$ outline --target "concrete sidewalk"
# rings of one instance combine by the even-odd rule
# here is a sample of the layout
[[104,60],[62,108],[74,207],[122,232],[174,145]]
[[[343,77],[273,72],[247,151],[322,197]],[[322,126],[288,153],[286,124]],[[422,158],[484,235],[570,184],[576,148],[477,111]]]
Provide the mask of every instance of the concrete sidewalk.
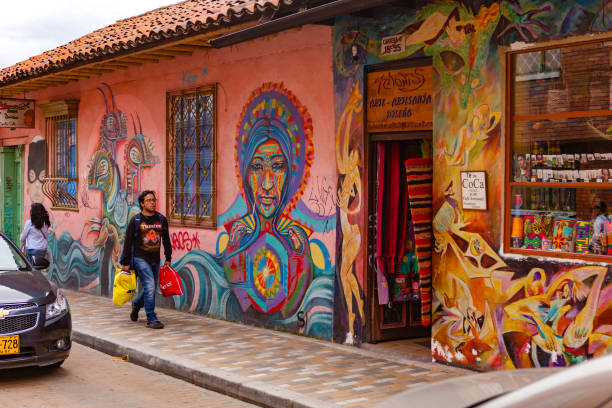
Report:
[[162,330],[152,330],[145,327],[145,315],[142,309],[138,323],[128,319],[131,308],[129,302],[120,308],[113,305],[111,299],[80,292],[65,290],[70,303],[73,321],[73,340],[111,355],[124,357],[131,362],[186,380],[200,386],[267,407],[369,407],[397,393],[424,383],[436,381],[472,372],[435,363],[409,359],[397,353],[381,353],[286,333],[214,319],[195,314],[160,308],[156,308],[159,319],[167,326]]

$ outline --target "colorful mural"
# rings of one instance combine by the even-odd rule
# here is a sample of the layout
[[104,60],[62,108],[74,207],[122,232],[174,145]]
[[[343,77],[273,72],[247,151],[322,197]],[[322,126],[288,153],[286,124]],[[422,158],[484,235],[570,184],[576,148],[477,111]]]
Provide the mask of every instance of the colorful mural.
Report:
[[[518,41],[539,41],[563,38],[571,35],[607,31],[612,27],[612,5],[605,1],[579,2],[549,1],[453,1],[447,0],[390,8],[377,14],[377,18],[338,18],[334,31],[334,72],[337,138],[344,136],[346,112],[363,102],[362,96],[354,102],[355,88],[363,95],[364,66],[408,58],[429,57],[434,68],[434,218],[433,222],[435,241],[433,281],[432,351],[435,359],[480,369],[492,369],[567,365],[604,352],[611,347],[612,275],[607,267],[538,261],[534,259],[505,259],[500,254],[502,214],[500,206],[492,206],[487,213],[464,212],[457,198],[460,170],[487,170],[490,202],[501,202],[504,176],[501,119],[504,80],[500,65],[503,56],[497,46]],[[350,135],[349,146],[364,146],[364,129],[357,128]],[[337,263],[342,270],[344,262],[353,263],[356,257],[339,253]],[[344,326],[334,327],[334,338],[345,337]],[[355,162],[363,163],[362,152],[357,148]],[[345,304],[338,314],[350,315],[350,308]],[[367,216],[360,210],[355,219],[365,220]],[[383,47],[384,37],[395,46]],[[358,275],[358,281],[363,282],[366,277]],[[336,310],[343,304],[336,301]]]
[[44,198],[42,190],[42,183],[46,173],[46,161],[45,157],[46,151],[46,142],[39,134],[32,139],[29,145],[27,164],[27,192],[31,203],[42,203]]
[[[125,180],[122,176],[117,157],[118,146],[128,138],[125,114],[118,108],[110,85],[103,83],[97,90],[102,94],[106,109],[101,122],[98,143],[88,166],[87,189],[80,192],[81,205],[85,208],[89,207],[89,191],[95,190],[101,192],[102,205],[98,217],[92,217],[83,227],[80,238],[75,239],[66,231],[58,237],[54,234],[49,237],[49,248],[53,261],[48,274],[49,278],[57,282],[62,286],[108,296],[112,293],[112,279],[115,269],[118,264],[126,227],[130,218],[140,210],[134,199],[139,193],[141,171],[160,162],[153,154],[153,147],[149,139],[142,135],[142,127],[139,120],[139,132],[134,122],[134,134],[125,147]],[[87,239],[93,243],[89,246],[83,242]],[[54,225],[53,230],[59,230],[60,225]]]
[[329,254],[324,244],[313,235],[324,231],[325,224],[334,218],[318,216],[310,211],[301,201],[314,157],[312,141],[312,120],[306,107],[281,83],[266,83],[253,91],[243,110],[238,124],[235,148],[235,165],[237,180],[241,193],[234,203],[219,219],[226,229],[218,237],[216,255],[200,250],[191,250],[174,265],[186,284],[186,295],[177,300],[177,307],[223,318],[252,323],[324,338],[331,338],[333,270]]
[[[315,214],[301,199],[309,180],[314,157],[312,119],[306,107],[281,83],[265,83],[253,91],[243,108],[237,128],[235,147],[235,168],[240,194],[217,221],[225,228],[218,236],[216,254],[201,250],[197,232],[173,231],[173,248],[185,253],[172,263],[184,281],[185,296],[157,300],[165,305],[227,319],[252,323],[329,339],[332,331],[332,314],[334,269],[329,252],[322,240],[336,222],[335,214]],[[127,117],[117,105],[112,88],[104,82],[98,89],[103,98],[105,108],[100,127],[98,142],[89,162],[85,188],[78,192],[81,206],[97,213],[84,225],[80,236],[73,237],[67,232],[50,237],[50,251],[54,260],[47,276],[61,286],[108,296],[112,293],[112,276],[118,263],[127,224],[130,218],[139,211],[137,197],[141,189],[143,172],[152,169],[160,162],[154,151],[152,142],[144,135],[138,113],[131,115],[134,134],[128,139]],[[94,190],[101,195],[101,208],[95,208],[91,195]]]

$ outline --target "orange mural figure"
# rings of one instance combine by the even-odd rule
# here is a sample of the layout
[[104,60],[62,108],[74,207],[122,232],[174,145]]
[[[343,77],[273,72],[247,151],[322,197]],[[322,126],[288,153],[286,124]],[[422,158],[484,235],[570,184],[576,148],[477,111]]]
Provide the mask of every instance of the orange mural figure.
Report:
[[504,308],[505,316],[503,331],[504,342],[513,366],[517,368],[547,366],[563,366],[580,361],[597,350],[589,349],[590,341],[603,341],[607,349],[610,345],[610,330],[605,327],[594,328],[594,321],[598,311],[600,295],[607,271],[607,267],[595,266],[586,266],[573,269],[560,275],[545,289],[546,276],[543,269],[533,268],[527,277],[519,280],[505,294],[507,299],[514,298],[523,286],[525,297],[509,304]]
[[[361,235],[359,225],[350,223],[348,216],[360,212],[362,196],[361,190],[360,155],[357,149],[349,150],[349,144],[353,122],[353,115],[361,113],[362,107],[362,95],[359,89],[359,81],[353,85],[352,93],[341,117],[336,134],[336,154],[339,174],[342,181],[338,191],[338,204],[343,237],[342,242],[342,257],[340,267],[340,278],[348,312],[348,330],[345,343],[350,344],[354,343],[354,323],[357,314],[363,318],[364,302],[360,290],[359,283],[353,272],[353,265],[361,247]],[[357,303],[357,310],[353,311],[353,298]]]

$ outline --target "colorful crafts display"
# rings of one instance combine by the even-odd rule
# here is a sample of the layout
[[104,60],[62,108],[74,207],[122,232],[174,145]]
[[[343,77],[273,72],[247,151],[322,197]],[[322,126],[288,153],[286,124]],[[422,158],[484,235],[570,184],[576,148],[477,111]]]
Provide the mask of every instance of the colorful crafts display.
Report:
[[511,239],[512,247],[518,248],[522,247],[523,243],[524,229],[524,221],[522,216],[517,217],[513,217],[512,222]]
[[575,252],[582,253],[589,253],[590,240],[591,230],[591,223],[587,221],[577,220],[575,226],[575,243],[574,248]]
[[[612,255],[612,222],[608,221],[606,221],[605,223],[604,221],[605,241],[605,249],[604,253],[607,255]],[[602,241],[602,248],[604,244]]]
[[573,252],[573,233],[576,220],[568,218],[559,217],[554,219],[553,226],[553,244],[552,249],[558,251]]
[[421,324],[428,327],[431,323],[431,268],[432,220],[432,183],[433,161],[429,158],[406,159],[405,163],[408,188],[408,197],[415,235],[415,248],[416,252],[420,285],[421,311]]

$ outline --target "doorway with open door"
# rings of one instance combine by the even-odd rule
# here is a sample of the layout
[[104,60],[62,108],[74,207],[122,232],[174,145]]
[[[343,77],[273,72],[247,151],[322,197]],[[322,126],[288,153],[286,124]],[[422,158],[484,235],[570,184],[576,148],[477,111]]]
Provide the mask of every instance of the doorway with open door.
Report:
[[22,227],[23,209],[23,198],[24,192],[23,185],[24,163],[24,145],[17,145],[15,146],[6,146],[0,147],[0,176],[2,181],[0,191],[0,221],[1,219],[0,229],[16,243],[19,243],[19,239]]
[[368,262],[370,341],[374,343],[391,340],[414,339],[421,348],[423,353],[430,353],[431,279],[431,207],[432,159],[431,132],[419,132],[419,134],[386,134],[371,135],[369,162],[369,205],[368,252]]

